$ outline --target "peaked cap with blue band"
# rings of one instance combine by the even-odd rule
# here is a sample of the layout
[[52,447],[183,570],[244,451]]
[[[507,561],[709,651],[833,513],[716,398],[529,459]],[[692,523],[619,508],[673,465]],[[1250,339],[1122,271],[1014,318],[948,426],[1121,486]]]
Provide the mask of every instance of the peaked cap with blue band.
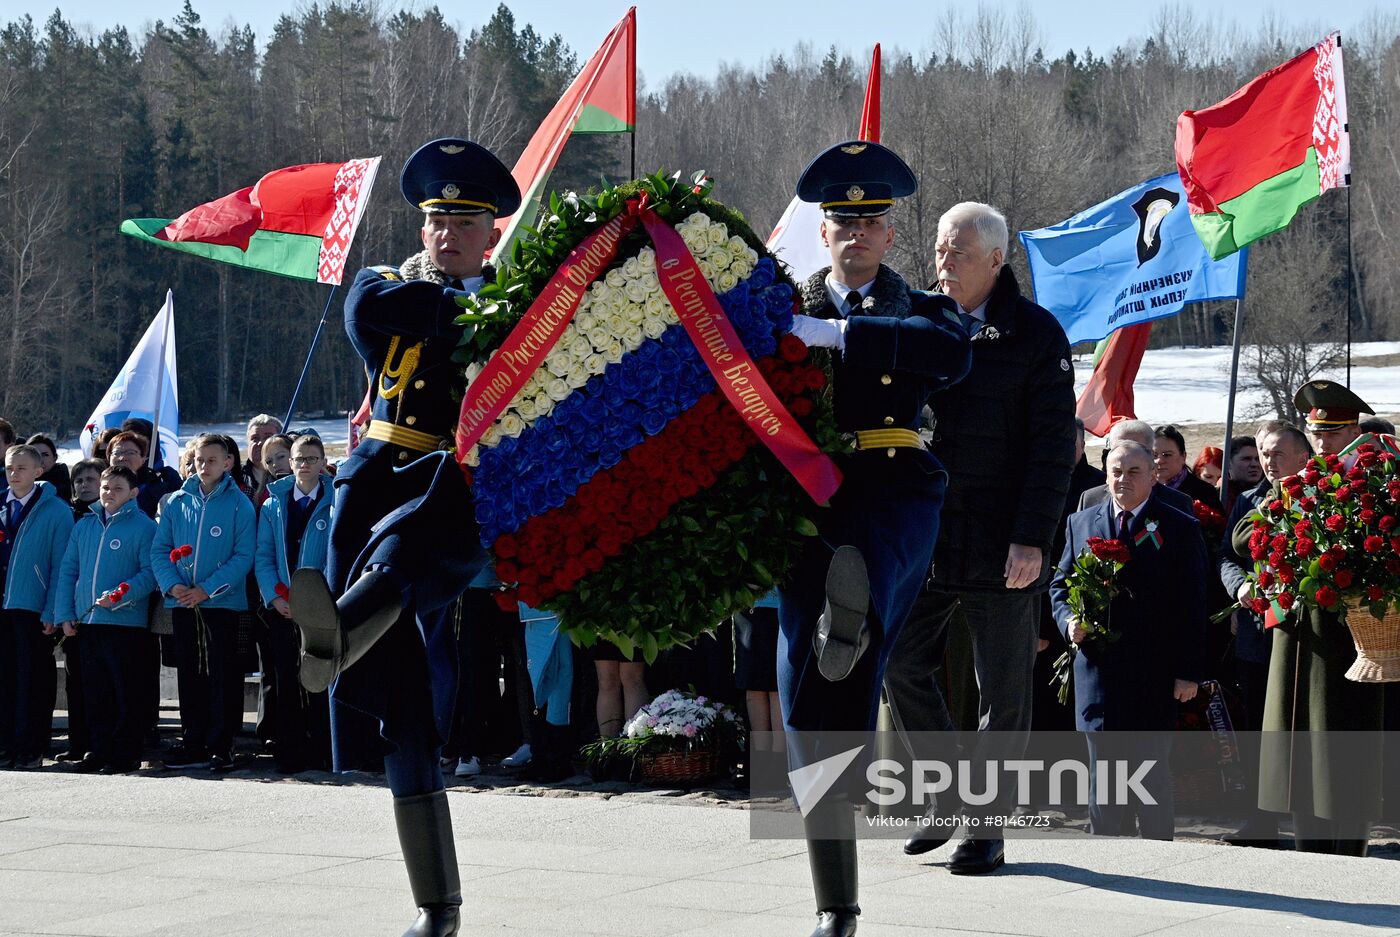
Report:
[[522,203],[519,188],[507,167],[489,151],[478,144],[459,138],[441,138],[423,145],[406,161],[401,173],[401,188],[407,202],[426,213],[467,214],[487,212],[496,217],[505,217],[514,213]]
[[878,143],[856,140],[832,146],[815,157],[799,177],[796,196],[805,202],[818,202],[827,215],[852,217],[874,217],[890,212],[895,199],[913,194],[918,189],[918,182],[910,167],[894,152]]

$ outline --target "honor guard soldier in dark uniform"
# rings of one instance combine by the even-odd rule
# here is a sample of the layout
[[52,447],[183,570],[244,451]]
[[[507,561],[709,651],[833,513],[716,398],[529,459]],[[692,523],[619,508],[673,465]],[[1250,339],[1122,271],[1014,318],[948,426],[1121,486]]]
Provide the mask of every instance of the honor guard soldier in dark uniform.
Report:
[[1371,407],[1342,383],[1326,380],[1312,380],[1301,386],[1295,394],[1294,403],[1298,410],[1306,414],[1307,430],[1316,451],[1320,453],[1338,453],[1362,434],[1359,422],[1361,412],[1372,413]]
[[[855,450],[842,459],[843,483],[820,520],[820,533],[803,553],[780,595],[779,691],[789,740],[789,763],[793,771],[831,756],[814,733],[874,731],[883,676],[894,639],[926,578],[936,538],[947,476],[915,429],[930,392],[960,381],[970,364],[969,337],[949,298],[915,291],[881,261],[895,238],[889,214],[896,198],[914,193],[918,182],[902,158],[879,144],[855,140],[823,151],[805,170],[796,188],[800,199],[819,202],[824,211],[821,233],[834,265],[815,274],[802,287],[803,314],[795,316],[793,333],[810,345],[832,348],[834,409],[838,427],[851,438]],[[812,937],[845,937],[855,933],[858,913],[854,797],[863,788],[864,764],[858,761],[816,806],[802,805],[819,922]]]
[[[452,393],[460,371],[451,359],[462,332],[456,298],[481,288],[485,252],[499,240],[494,219],[514,213],[522,198],[507,168],[486,149],[467,140],[448,138],[424,144],[404,165],[400,182],[406,200],[425,214],[421,234],[424,250],[398,267],[374,267],[359,272],[346,300],[345,321],[350,340],[365,363],[372,387],[372,423],[338,474],[327,573],[305,568],[293,573],[290,603],[302,636],[301,680],[310,692],[330,687],[336,768],[356,767],[367,754],[383,754],[400,840],[419,917],[403,937],[441,937],[459,932],[460,883],[439,756],[450,725],[458,675],[451,605],[485,563],[467,485],[451,451],[459,407]],[[388,743],[376,752],[354,752],[355,742],[375,735]]]

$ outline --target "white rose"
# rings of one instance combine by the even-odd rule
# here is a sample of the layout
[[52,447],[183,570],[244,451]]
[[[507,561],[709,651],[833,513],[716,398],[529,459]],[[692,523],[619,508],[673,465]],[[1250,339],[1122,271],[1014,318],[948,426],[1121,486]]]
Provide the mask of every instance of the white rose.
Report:
[[728,268],[733,258],[729,251],[724,247],[712,249],[705,254],[704,258],[717,272]]
[[514,409],[525,422],[533,422],[538,418],[539,414],[534,402],[534,397],[531,396],[517,402]]
[[620,334],[626,329],[627,323],[626,318],[620,313],[615,313],[608,316],[605,323],[609,336],[615,336]]
[[609,364],[615,364],[620,362],[625,353],[622,342],[615,337],[601,352]]
[[735,235],[730,237],[726,243],[728,250],[736,257],[744,256],[749,249],[747,244],[742,237]]
[[625,333],[622,337],[622,341],[628,348],[633,349],[637,348],[642,343],[644,335],[642,323],[629,323],[628,327]]
[[709,241],[704,232],[691,229],[686,231],[682,232],[682,237],[688,250],[694,255],[702,255],[709,245]]
[[475,380],[484,369],[484,365],[478,362],[472,362],[465,368],[465,379],[468,384]]
[[629,303],[641,304],[645,302],[647,295],[647,288],[638,280],[630,280],[627,284],[624,290],[627,299]]
[[646,247],[637,255],[638,264],[643,273],[649,272],[654,274],[656,270],[656,261],[654,248]]
[[573,384],[572,377],[575,373],[582,370],[582,364],[575,364],[566,377],[555,378],[546,385],[544,392],[549,399],[555,402],[563,401],[571,392]]
[[474,445],[468,452],[465,459],[465,464],[471,468],[475,468],[479,466],[479,446]]
[[[541,418],[549,415],[555,407],[555,401],[546,388],[546,390],[542,391],[533,399],[537,412]],[[570,389],[564,381],[566,392]]]
[[621,269],[624,276],[630,280],[634,280],[640,275],[641,271],[638,259],[634,256],[627,259],[623,264]]
[[590,344],[590,354],[593,348],[601,347],[605,343],[611,334],[608,329],[606,319],[602,319],[594,324],[587,335],[587,339]]
[[481,437],[480,444],[489,447],[494,447],[499,443],[501,436],[498,423],[488,427]]
[[715,279],[716,272],[713,266],[707,260],[699,259],[697,264],[704,278],[712,284]]
[[728,271],[732,273],[741,281],[745,279],[752,273],[752,266],[748,263],[747,258],[737,258],[731,264]]
[[650,318],[642,325],[642,331],[647,338],[659,340],[669,326],[668,323],[659,318]]
[[661,286],[657,275],[654,269],[644,272],[638,281],[645,289],[648,295],[661,292]]
[[756,250],[748,248],[744,255],[751,266],[756,266],[759,260],[759,256]]
[[734,274],[732,270],[726,270],[719,273],[716,279],[716,289],[721,293],[733,289],[738,283],[738,277]]
[[674,313],[668,299],[662,293],[656,293],[648,296],[645,306],[645,320],[659,319],[668,322],[674,319]]
[[566,330],[565,334],[561,338],[561,342],[567,340],[568,336],[568,329],[574,329],[580,331],[586,332],[589,326],[596,318],[596,312],[591,309],[582,309],[576,313],[570,325]]
[[595,304],[605,303],[612,294],[613,290],[605,281],[601,280],[593,283],[589,290],[590,305]]
[[711,219],[704,212],[694,212],[684,220],[683,225],[687,227],[699,230],[703,230],[711,225]]
[[[545,364],[547,371],[556,377],[561,377],[568,373],[574,362],[574,357],[565,350],[561,350],[563,343],[561,340],[560,345],[547,357]],[[532,395],[537,395],[541,387],[536,387]]]
[[638,326],[648,318],[647,309],[646,304],[629,304],[623,316],[624,321],[627,327]]
[[605,276],[605,281],[608,286],[616,290],[622,288],[625,283],[625,277],[621,270],[617,268],[608,270]]
[[601,353],[596,352],[585,359],[585,366],[590,375],[600,374],[605,370],[607,362]]
[[727,243],[729,236],[727,228],[723,223],[715,223],[708,228],[706,232],[709,244],[713,246],[721,246]]
[[570,372],[566,379],[568,387],[574,389],[582,388],[588,381],[591,376],[586,365],[586,361],[581,360],[575,364],[575,367]]
[[593,352],[593,345],[588,339],[582,335],[577,335],[570,343],[568,350],[569,354],[574,358],[576,362],[580,362]]
[[502,435],[512,437],[518,437],[525,427],[524,422],[518,414],[514,412],[508,412],[501,417],[499,424],[500,431]]

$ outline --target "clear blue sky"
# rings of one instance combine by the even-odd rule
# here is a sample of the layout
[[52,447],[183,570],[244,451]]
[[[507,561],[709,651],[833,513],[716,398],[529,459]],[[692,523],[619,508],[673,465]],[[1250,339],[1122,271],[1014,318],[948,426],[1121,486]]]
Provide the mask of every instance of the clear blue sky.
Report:
[[[944,0],[877,0],[865,3],[829,0],[637,0],[639,29],[638,62],[648,85],[654,88],[678,70],[711,77],[721,61],[754,66],[775,52],[788,52],[801,40],[823,52],[829,45],[862,58],[875,42],[881,42],[888,56],[896,47],[916,54],[931,47],[936,22],[950,7],[975,12],[976,2],[951,3]],[[1119,44],[1148,35],[1161,4],[1147,0],[1027,0],[1039,25],[1046,53],[1053,58],[1070,48],[1104,53]],[[1272,16],[1285,27],[1314,27],[1319,37],[1330,28],[1353,29],[1372,11],[1396,11],[1396,0],[1241,0],[1173,0],[1220,31],[1233,22],[1251,34],[1264,17]],[[627,8],[629,0],[509,0],[519,23],[532,23],[543,34],[559,33],[585,59]],[[28,12],[41,24],[57,5],[74,24],[88,24],[98,30],[121,23],[137,33],[158,17],[169,21],[179,12],[183,0],[8,0],[0,22]],[[295,0],[194,0],[194,7],[214,33],[231,19],[250,24],[264,40],[279,15],[305,5]],[[496,8],[497,0],[438,1],[445,15],[465,28],[482,24]],[[1013,12],[1019,5],[1008,0],[986,0],[985,7]],[[409,3],[383,0],[386,7],[427,5],[426,0]]]

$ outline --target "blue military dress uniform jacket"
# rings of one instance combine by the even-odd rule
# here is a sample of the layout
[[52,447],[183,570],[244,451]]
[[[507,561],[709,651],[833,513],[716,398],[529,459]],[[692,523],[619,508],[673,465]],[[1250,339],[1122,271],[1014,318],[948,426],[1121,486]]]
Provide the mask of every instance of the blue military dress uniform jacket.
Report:
[[[1169,731],[1175,728],[1177,707],[1173,695],[1175,679],[1199,681],[1206,620],[1207,551],[1196,520],[1169,506],[1153,494],[1130,526],[1130,559],[1119,573],[1120,592],[1110,606],[1110,627],[1121,636],[1115,642],[1083,644],[1074,664],[1074,709],[1078,731]],[[1053,611],[1062,634],[1068,639],[1068,588],[1065,581],[1077,557],[1085,550],[1088,537],[1118,538],[1115,504],[1110,500],[1071,515],[1066,525],[1066,543],[1050,588]]]
[[[345,325],[351,342],[364,362],[371,385],[372,424],[368,437],[355,448],[337,475],[327,571],[331,591],[340,595],[368,568],[394,572],[404,589],[405,606],[413,612],[418,634],[407,633],[399,623],[354,666],[342,673],[331,688],[336,765],[353,765],[369,754],[360,747],[369,731],[365,716],[378,722],[378,733],[392,743],[409,726],[432,720],[442,740],[449,734],[458,677],[455,627],[450,607],[486,562],[465,478],[451,451],[459,405],[453,389],[460,389],[459,366],[451,360],[463,328],[454,321],[463,310],[453,301],[463,291],[428,279],[406,279],[398,268],[376,266],[359,272],[345,302]],[[377,428],[391,428],[393,439],[375,438]]]
[[[820,535],[809,544],[780,592],[779,689],[788,730],[868,731],[874,728],[884,670],[895,638],[928,575],[947,475],[926,447],[860,449],[837,460],[845,479],[819,520]],[[867,300],[848,316],[844,351],[833,355],[833,395],[838,429],[845,433],[885,429],[914,430],[930,393],[960,381],[970,365],[970,341],[950,298],[911,290],[899,276],[882,265]],[[811,638],[825,601],[825,576],[833,551],[844,544],[860,548],[869,571],[871,645],[850,676],[836,684],[824,679],[817,669]],[[827,318],[838,316],[826,293],[824,270],[803,285],[804,314]]]

